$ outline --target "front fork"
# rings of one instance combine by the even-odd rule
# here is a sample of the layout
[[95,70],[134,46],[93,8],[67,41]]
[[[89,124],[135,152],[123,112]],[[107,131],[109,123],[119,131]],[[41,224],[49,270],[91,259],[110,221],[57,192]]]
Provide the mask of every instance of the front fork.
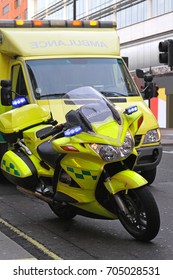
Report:
[[126,215],[130,212],[129,211],[124,203],[124,202],[121,198],[119,194],[115,194],[114,197],[116,203],[119,209]]
[[124,170],[120,172],[111,177],[107,177],[104,183],[106,188],[110,193],[114,195],[114,200],[115,198],[116,203],[120,210],[121,210],[126,214],[128,214],[128,210],[124,203],[119,194],[120,191],[125,191],[127,194],[129,189],[133,189],[141,187],[147,184],[147,181],[139,174],[134,171],[130,170]]

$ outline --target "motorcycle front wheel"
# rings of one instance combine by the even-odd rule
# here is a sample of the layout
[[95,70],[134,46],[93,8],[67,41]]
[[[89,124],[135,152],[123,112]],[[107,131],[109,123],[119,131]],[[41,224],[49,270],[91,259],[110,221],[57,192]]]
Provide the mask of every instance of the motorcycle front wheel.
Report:
[[127,194],[123,191],[120,195],[121,200],[125,207],[126,211],[122,211],[119,207],[117,213],[119,219],[122,224],[127,231],[131,235],[138,240],[147,242],[155,238],[159,231],[160,225],[160,217],[157,205],[153,196],[147,186],[129,190]]

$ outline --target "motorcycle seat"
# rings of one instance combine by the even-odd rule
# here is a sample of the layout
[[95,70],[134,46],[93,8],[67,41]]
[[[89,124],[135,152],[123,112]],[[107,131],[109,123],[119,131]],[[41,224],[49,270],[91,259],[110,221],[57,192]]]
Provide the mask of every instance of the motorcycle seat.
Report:
[[52,143],[47,141],[43,143],[42,143],[37,147],[37,151],[42,160],[49,164],[51,167],[55,168],[56,163],[58,159],[61,155],[62,154],[58,154],[54,149],[53,150]]

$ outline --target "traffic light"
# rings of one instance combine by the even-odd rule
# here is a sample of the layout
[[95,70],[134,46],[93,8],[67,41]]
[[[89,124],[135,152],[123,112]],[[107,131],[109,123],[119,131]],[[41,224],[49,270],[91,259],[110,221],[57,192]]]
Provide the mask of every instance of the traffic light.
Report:
[[173,67],[173,40],[169,39],[170,40],[166,40],[159,43],[159,52],[160,50],[159,58],[159,62],[162,63],[167,64],[171,69],[172,71]]

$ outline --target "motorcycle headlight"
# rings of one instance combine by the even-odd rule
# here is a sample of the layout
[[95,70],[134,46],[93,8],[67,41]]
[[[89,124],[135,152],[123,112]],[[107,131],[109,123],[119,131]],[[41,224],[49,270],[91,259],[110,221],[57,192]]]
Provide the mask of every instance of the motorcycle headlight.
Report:
[[118,148],[113,146],[107,145],[100,145],[99,154],[101,158],[105,161],[112,161],[118,159],[120,156],[120,152]]
[[131,152],[134,146],[134,143],[130,133],[128,131],[127,133],[123,145],[119,147],[115,146],[107,145],[102,145],[94,143],[95,144],[90,144],[90,146],[104,161],[108,162],[112,161],[119,160],[128,156]]
[[123,146],[121,148],[122,154],[124,154],[124,156],[129,155],[131,152],[133,148],[134,144],[133,140],[130,133],[128,132],[127,132],[124,142]]
[[160,141],[160,130],[158,129],[152,129],[154,130],[150,130],[146,133],[143,143],[145,144],[152,143]]

